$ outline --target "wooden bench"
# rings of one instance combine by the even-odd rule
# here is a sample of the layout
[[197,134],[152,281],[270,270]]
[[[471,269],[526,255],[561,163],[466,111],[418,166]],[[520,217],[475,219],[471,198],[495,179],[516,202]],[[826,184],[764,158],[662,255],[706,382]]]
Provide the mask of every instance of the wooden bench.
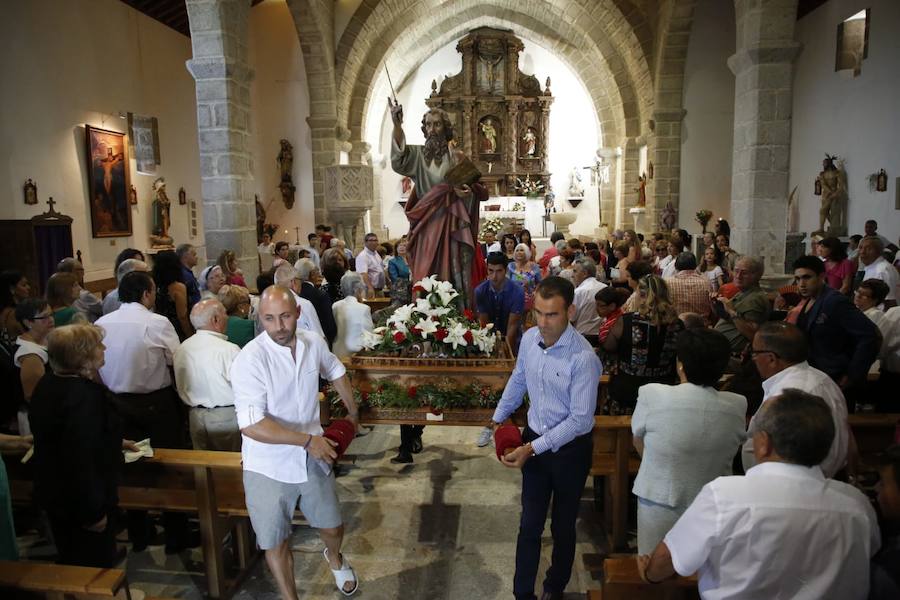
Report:
[[860,459],[863,465],[869,467],[873,464],[873,457],[894,443],[897,427],[900,420],[900,414],[886,413],[858,413],[848,415],[848,421],[856,441]]
[[698,583],[696,576],[686,577],[678,577],[660,584],[651,585],[644,582],[638,573],[637,560],[633,557],[617,557],[606,559],[603,564],[603,576],[601,589],[587,591],[587,600],[691,600],[699,598]]
[[[240,453],[165,449],[157,448],[154,457],[125,465],[118,491],[120,507],[125,509],[152,510],[193,513],[198,515],[209,596],[218,599],[238,583],[257,556],[245,502]],[[28,465],[21,465],[18,459],[11,457],[6,463],[9,474],[13,503],[30,504],[32,500],[32,476]],[[224,540],[229,531],[233,532],[234,551],[238,572],[234,579],[227,579],[224,557]]]
[[594,417],[595,423],[592,434],[593,440],[593,454],[590,474],[594,480],[595,504],[603,514],[612,550],[617,551],[625,549],[627,542],[628,518],[628,505],[630,492],[629,477],[637,473],[641,459],[633,449],[630,416],[605,416],[599,415]]
[[23,591],[43,595],[48,599],[61,600],[68,594],[81,598],[118,598],[131,599],[124,571],[119,569],[108,569],[60,565],[26,561],[0,561],[0,588]]

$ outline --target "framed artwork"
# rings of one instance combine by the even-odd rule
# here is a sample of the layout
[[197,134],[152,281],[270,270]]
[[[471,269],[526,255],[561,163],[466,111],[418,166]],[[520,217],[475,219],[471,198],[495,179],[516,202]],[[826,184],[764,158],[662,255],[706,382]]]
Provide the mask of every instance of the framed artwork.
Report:
[[125,134],[96,128],[85,124],[85,133],[88,175],[88,185],[91,213],[92,234],[94,238],[111,237],[127,237],[132,235],[132,219],[130,207],[129,166],[127,150],[127,142]]
[[24,201],[26,205],[34,205],[38,203],[37,192],[36,184],[29,178],[25,183],[23,187],[24,197]]

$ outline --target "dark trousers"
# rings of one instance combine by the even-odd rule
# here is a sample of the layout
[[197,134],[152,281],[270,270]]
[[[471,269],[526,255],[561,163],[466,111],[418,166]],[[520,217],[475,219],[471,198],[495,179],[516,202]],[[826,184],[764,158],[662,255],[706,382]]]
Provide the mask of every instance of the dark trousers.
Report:
[[[185,442],[185,420],[181,408],[182,404],[174,388],[169,387],[146,394],[115,394],[115,403],[123,423],[123,434],[125,438],[137,441],[149,438],[152,448],[166,448],[183,449],[189,447]],[[126,520],[130,542],[140,546],[148,545],[153,536],[153,531],[146,511],[128,510]],[[180,513],[163,513],[166,544],[177,545],[185,539],[187,527],[187,515]]]
[[[589,433],[573,440],[555,452],[549,451],[529,459],[523,467],[522,510],[516,550],[516,565],[513,590],[516,598],[520,600],[533,600],[535,584],[540,557],[542,535],[547,514],[552,502],[551,517],[551,531],[553,542],[551,564],[545,575],[543,586],[544,591],[559,593],[563,592],[570,579],[575,555],[576,524],[581,498],[590,468],[592,456],[592,439]],[[540,436],[526,426],[522,441],[531,441]]]
[[49,516],[50,525],[57,551],[59,564],[68,565],[101,568],[111,568],[115,566],[117,550],[115,538],[116,528],[114,520],[114,514],[108,514],[107,519],[107,525],[104,531],[100,532],[89,531],[67,519]]
[[413,442],[416,438],[420,438],[424,429],[424,425],[401,425],[401,436],[400,453],[411,453]]

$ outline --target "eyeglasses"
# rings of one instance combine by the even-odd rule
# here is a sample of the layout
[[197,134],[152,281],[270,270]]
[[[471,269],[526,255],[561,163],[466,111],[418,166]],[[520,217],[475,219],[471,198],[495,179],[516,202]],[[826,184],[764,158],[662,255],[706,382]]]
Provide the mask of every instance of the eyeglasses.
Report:
[[767,353],[771,354],[776,358],[780,358],[780,355],[778,353],[771,350],[763,349],[759,350],[751,350],[750,355],[752,356],[750,357],[755,357],[760,354],[764,354]]

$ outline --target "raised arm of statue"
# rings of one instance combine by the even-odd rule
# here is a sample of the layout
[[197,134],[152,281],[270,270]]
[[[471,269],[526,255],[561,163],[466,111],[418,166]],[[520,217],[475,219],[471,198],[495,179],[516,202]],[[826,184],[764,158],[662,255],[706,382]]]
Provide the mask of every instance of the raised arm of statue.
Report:
[[388,96],[388,106],[391,116],[393,124],[393,138],[399,148],[405,143],[405,135],[402,128],[403,116],[403,107]]

